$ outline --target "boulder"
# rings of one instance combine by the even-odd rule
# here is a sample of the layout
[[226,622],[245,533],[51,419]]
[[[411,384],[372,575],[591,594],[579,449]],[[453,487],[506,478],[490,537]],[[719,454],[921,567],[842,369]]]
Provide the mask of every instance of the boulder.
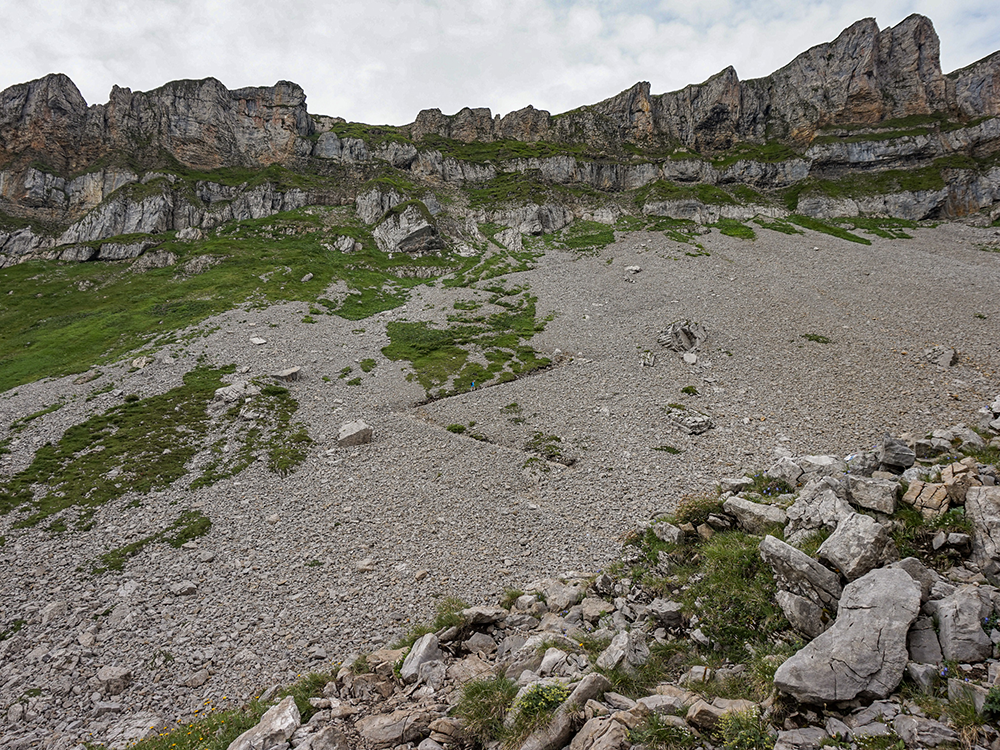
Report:
[[830,738],[825,730],[818,727],[807,727],[805,728],[779,732],[772,750],[820,750],[827,745],[823,742]]
[[101,684],[103,691],[111,695],[117,695],[123,692],[131,682],[133,677],[132,672],[127,668],[112,666],[106,666],[99,669],[97,673],[97,679]]
[[979,478],[977,471],[977,463],[976,458],[965,458],[962,462],[957,462],[944,467],[941,472],[941,481],[944,485],[948,495],[949,500],[952,505],[964,505],[968,490],[975,486],[982,486],[983,482]]
[[358,420],[343,424],[340,428],[338,434],[338,445],[341,447],[348,447],[370,443],[372,440],[373,429],[363,421]]
[[887,546],[890,542],[889,529],[865,514],[853,513],[839,524],[831,536],[823,542],[818,551],[818,558],[840,572],[849,581],[856,580],[876,567],[885,555]]
[[902,498],[902,502],[911,505],[922,513],[925,519],[934,519],[947,511],[949,506],[948,492],[944,484],[923,482],[918,480],[911,483],[907,491]]
[[911,661],[920,664],[938,664],[942,662],[943,656],[938,637],[932,618],[928,617],[918,617],[910,629],[907,638],[907,647]]
[[915,452],[901,439],[895,438],[886,433],[883,439],[883,443],[879,452],[880,463],[889,470],[899,473],[912,466],[916,460]]
[[847,493],[845,484],[832,477],[826,477],[807,484],[793,504],[787,509],[788,525],[785,536],[790,542],[797,543],[819,529],[834,530],[838,524],[854,512],[846,498]]
[[678,602],[656,598],[647,607],[647,615],[653,618],[661,625],[668,628],[679,628],[683,623],[683,605]]
[[653,524],[651,527],[655,535],[662,541],[674,544],[679,544],[683,542],[685,534],[681,529],[674,525],[667,522],[659,522]]
[[429,734],[429,725],[436,715],[422,710],[400,709],[388,714],[370,715],[358,720],[355,726],[365,741],[373,748],[394,747],[402,744],[418,742]]
[[792,459],[803,470],[799,481],[805,483],[828,476],[832,476],[846,472],[847,466],[845,461],[834,455],[808,455]]
[[612,716],[596,717],[588,721],[574,737],[569,746],[569,750],[624,750],[631,747],[632,743],[629,737],[629,728]]
[[993,604],[988,594],[977,585],[961,585],[952,595],[928,604],[928,608],[932,608],[938,623],[938,639],[945,660],[969,663],[982,662],[992,654],[992,643],[981,625],[993,610]]
[[797,485],[803,472],[800,466],[789,457],[785,456],[778,459],[765,473],[771,478],[783,480],[793,487]]
[[931,591],[935,584],[941,580],[939,575],[934,571],[928,568],[916,558],[909,557],[890,564],[889,567],[903,569],[921,586],[921,601],[926,602],[930,596]]
[[426,662],[440,660],[443,655],[439,648],[438,638],[432,633],[427,633],[414,642],[400,669],[400,677],[406,683],[417,682],[420,666]]
[[852,504],[858,507],[867,509],[890,515],[895,512],[896,502],[901,485],[894,481],[849,475],[848,479],[849,499]]
[[804,597],[820,607],[832,610],[836,607],[842,591],[837,575],[799,550],[768,534],[758,547],[762,557],[773,569],[778,589]]
[[644,633],[638,630],[620,632],[614,637],[609,645],[597,658],[596,666],[602,669],[613,669],[621,665],[627,670],[631,670],[645,663],[649,657],[649,651]]
[[301,718],[293,696],[287,696],[278,704],[269,709],[262,717],[259,723],[239,736],[228,746],[227,750],[264,750],[283,746],[301,724]]
[[908,748],[921,748],[936,747],[944,743],[958,745],[961,739],[958,733],[943,723],[931,719],[908,715],[899,715],[893,720],[892,727]]
[[835,622],[829,629],[779,666],[774,678],[775,687],[802,703],[822,703],[886,698],[899,684],[908,660],[906,636],[920,609],[920,587],[905,571],[897,569],[877,569],[850,584],[843,590]]
[[983,487],[971,487],[967,492],[965,508],[966,517],[973,524],[973,541],[972,558],[989,581],[994,585],[1000,586],[1000,487]]
[[829,625],[830,618],[826,616],[822,608],[809,599],[786,591],[778,591],[775,598],[786,618],[795,630],[811,639],[816,637],[826,630]]
[[787,521],[787,516],[784,510],[779,507],[753,502],[740,497],[729,497],[723,505],[725,511],[736,517],[739,526],[749,533],[754,534],[763,534],[775,526],[783,526]]

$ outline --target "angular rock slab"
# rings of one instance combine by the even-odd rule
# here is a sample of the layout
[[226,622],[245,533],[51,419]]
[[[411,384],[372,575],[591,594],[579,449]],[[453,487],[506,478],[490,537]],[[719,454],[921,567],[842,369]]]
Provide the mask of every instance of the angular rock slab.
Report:
[[982,627],[983,620],[993,611],[993,604],[988,594],[975,585],[962,585],[952,594],[940,600],[928,604],[933,604],[939,627],[938,638],[944,659],[962,662],[974,663],[984,661],[992,654],[992,642]]
[[768,534],[758,547],[762,557],[771,567],[774,572],[778,588],[806,598],[818,606],[833,610],[841,596],[842,589],[837,575],[804,553]]
[[837,617],[832,627],[783,663],[775,673],[774,682],[778,689],[804,703],[823,703],[886,698],[900,684],[908,659],[907,634],[920,609],[920,587],[905,571],[898,569],[878,569],[849,584],[843,591]]
[[754,534],[763,534],[770,528],[774,526],[783,526],[787,521],[787,515],[781,507],[754,502],[740,497],[730,497],[723,505],[725,511],[736,517],[739,526],[748,532]]
[[891,480],[870,478],[851,475],[848,477],[850,502],[858,507],[872,510],[889,515],[895,512],[897,496],[900,488],[900,484]]
[[967,492],[965,510],[966,516],[973,525],[973,558],[992,585],[1000,585],[1000,487],[984,487],[971,487]]
[[868,515],[855,513],[842,521],[830,537],[823,542],[817,553],[818,558],[841,572],[848,581],[856,580],[869,572],[878,565],[884,554],[890,539],[888,528],[880,524]]
[[439,660],[443,657],[439,647],[438,639],[434,633],[427,633],[416,641],[411,648],[400,669],[400,676],[404,683],[410,684],[418,680],[420,666],[425,663]]
[[251,750],[281,746],[289,739],[301,723],[301,717],[292,695],[287,697],[267,711],[256,726],[243,733],[229,745],[227,750]]
[[797,543],[816,530],[825,529],[834,530],[839,523],[854,512],[846,498],[846,485],[831,476],[807,484],[796,501],[787,509],[788,525],[785,536],[789,540]]
[[341,447],[348,447],[370,443],[372,440],[373,431],[371,427],[361,420],[342,424],[338,434],[338,445]]

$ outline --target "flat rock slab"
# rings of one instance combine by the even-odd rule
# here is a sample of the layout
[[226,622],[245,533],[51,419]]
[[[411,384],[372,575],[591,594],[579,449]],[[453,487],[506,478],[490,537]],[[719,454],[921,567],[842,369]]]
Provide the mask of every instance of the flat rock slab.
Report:
[[281,746],[289,739],[301,723],[301,717],[292,695],[287,697],[267,711],[256,726],[248,730],[241,735],[228,746],[228,750],[254,750],[258,748],[269,748]]
[[973,525],[973,558],[992,585],[1000,585],[1000,487],[972,487],[967,491],[965,508],[966,515]]
[[773,568],[778,588],[806,598],[820,607],[832,609],[836,607],[842,592],[840,581],[836,574],[799,550],[768,534],[758,547],[763,559]]
[[842,521],[830,537],[823,542],[817,553],[820,560],[839,570],[848,581],[856,580],[869,572],[877,566],[885,553],[886,547],[890,540],[888,528],[877,522],[869,515],[854,513]]
[[902,569],[878,569],[849,584],[841,596],[837,618],[832,627],[811,642],[779,667],[774,678],[775,686],[800,702],[821,703],[884,698],[898,687],[908,660],[906,643],[907,633],[920,609],[920,586]]

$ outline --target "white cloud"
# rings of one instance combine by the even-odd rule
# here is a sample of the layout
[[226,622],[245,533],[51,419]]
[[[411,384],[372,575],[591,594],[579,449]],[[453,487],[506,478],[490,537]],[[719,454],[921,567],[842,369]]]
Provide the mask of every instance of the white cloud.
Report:
[[8,0],[0,41],[5,60],[1,87],[56,71],[68,73],[91,103],[105,102],[112,83],[143,91],[177,78],[217,77],[230,87],[271,84],[280,79],[297,81],[307,91],[310,111],[370,122],[409,123],[421,108],[438,107],[449,114],[464,106],[487,106],[501,114],[530,104],[557,112],[610,97],[639,80],[649,80],[655,93],[702,81],[731,63],[743,79],[766,75],[808,47],[829,40],[854,21],[874,14],[883,28],[916,11],[933,19],[942,41],[942,64],[947,72],[993,52],[1000,37],[1000,19],[991,0],[848,0],[836,3],[825,0],[700,0],[621,0],[585,2],[562,0],[370,0],[366,3],[244,0],[176,0],[140,3],[103,0],[46,3]]

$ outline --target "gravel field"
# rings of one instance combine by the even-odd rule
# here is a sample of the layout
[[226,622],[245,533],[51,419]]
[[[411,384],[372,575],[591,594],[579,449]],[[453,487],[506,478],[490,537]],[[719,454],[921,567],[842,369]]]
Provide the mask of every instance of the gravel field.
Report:
[[[468,288],[418,287],[406,306],[359,322],[326,315],[304,324],[305,303],[233,311],[205,322],[205,332],[132,373],[127,362],[101,368],[101,377],[77,386],[71,377],[23,386],[0,396],[0,440],[11,436],[10,454],[0,456],[0,480],[26,467],[39,446],[132,393],[145,397],[174,388],[203,355],[210,364],[250,367],[243,379],[301,365],[305,377],[289,385],[314,443],[304,464],[283,479],[258,462],[238,476],[198,490],[186,489],[191,477],[149,497],[129,494],[101,508],[87,532],[10,528],[18,514],[0,515],[0,632],[22,619],[23,627],[0,642],[0,746],[70,747],[87,738],[102,740],[129,714],[150,710],[168,721],[189,720],[204,701],[241,701],[306,672],[327,670],[352,652],[375,648],[431,615],[440,596],[457,596],[472,604],[495,602],[504,590],[569,570],[595,572],[614,558],[626,532],[687,494],[710,491],[719,478],[767,468],[777,445],[798,454],[851,452],[873,446],[884,434],[976,423],[978,410],[1000,393],[1000,254],[978,249],[1000,232],[956,223],[915,231],[913,240],[873,239],[870,247],[811,232],[790,236],[758,228],[754,243],[713,233],[698,238],[710,255],[690,257],[685,246],[656,233],[631,233],[594,256],[550,250],[532,271],[504,277],[508,285],[530,285],[540,317],[553,317],[530,343],[557,363],[530,377],[423,404],[423,388],[406,379],[408,366],[383,357],[388,320],[444,320],[456,300],[489,297]],[[95,576],[76,570],[107,550],[156,532],[189,507],[209,515],[213,529],[189,548],[149,545],[121,573]],[[699,321],[709,334],[693,365],[657,344],[657,334],[678,318]],[[716,427],[698,437],[671,426],[664,407],[673,402],[709,414]],[[525,446],[535,433],[555,436],[572,465],[532,463]],[[374,427],[374,443],[338,449],[339,425],[360,418]],[[132,670],[132,684],[120,695],[105,695],[95,674],[108,664]],[[956,349],[959,363],[947,369],[923,361],[922,352],[936,344]],[[67,404],[14,435],[6,427],[62,398]],[[197,586],[194,594],[175,596],[169,587],[185,580]],[[337,376],[349,365],[362,382],[353,386]],[[357,369],[365,357],[378,361],[370,374]],[[454,423],[468,426],[464,435],[446,430]]]

